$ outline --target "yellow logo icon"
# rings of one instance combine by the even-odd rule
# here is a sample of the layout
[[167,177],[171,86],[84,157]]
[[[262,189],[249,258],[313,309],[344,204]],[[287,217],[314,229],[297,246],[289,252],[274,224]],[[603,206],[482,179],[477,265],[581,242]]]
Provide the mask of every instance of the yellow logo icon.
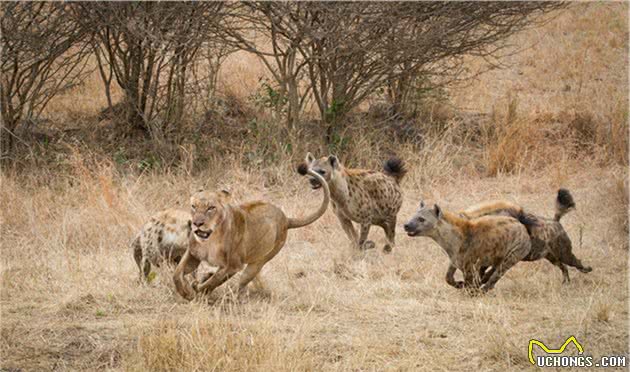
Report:
[[578,350],[579,354],[583,354],[584,350],[581,344],[577,340],[574,336],[570,336],[559,349],[552,349],[548,348],[545,344],[540,341],[533,339],[529,340],[528,353],[529,359],[532,364],[536,365],[533,353],[533,344],[537,345],[543,349],[546,353],[551,354],[559,354],[563,352],[566,348],[568,344],[573,343]]

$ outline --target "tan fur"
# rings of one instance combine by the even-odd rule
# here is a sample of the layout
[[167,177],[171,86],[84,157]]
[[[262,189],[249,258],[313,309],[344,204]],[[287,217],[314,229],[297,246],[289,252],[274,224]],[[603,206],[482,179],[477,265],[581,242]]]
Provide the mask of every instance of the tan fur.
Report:
[[[585,266],[580,261],[572,252],[572,243],[567,233],[559,221],[561,216],[571,209],[556,202],[556,211],[553,219],[526,213],[522,207],[507,201],[496,201],[484,203],[468,208],[459,214],[470,219],[491,215],[507,215],[516,218],[525,215],[536,223],[527,227],[531,238],[532,248],[530,252],[523,260],[528,261],[535,261],[544,258],[560,269],[563,275],[563,283],[568,283],[570,279],[566,265],[572,266],[584,273],[592,271],[591,267]],[[450,267],[447,274],[447,282],[454,283],[453,275],[455,271]]]
[[[190,213],[185,211],[173,209],[168,209],[157,213],[151,217],[143,226],[131,244],[135,261],[138,266],[140,274],[140,281],[146,281],[150,273],[152,265],[158,267],[165,263],[169,265],[177,265],[188,248],[191,237]],[[199,272],[204,273],[212,272],[213,269],[205,265]]]
[[[389,175],[382,172],[360,169],[345,168],[335,156],[323,157],[317,160],[309,153],[306,157],[305,161],[309,168],[321,173],[329,184],[333,209],[351,243],[358,249],[368,249],[374,247],[374,243],[367,240],[368,235],[371,225],[377,225],[384,229],[388,243],[384,247],[384,252],[390,252],[395,245],[395,230],[397,214],[402,204],[402,194],[399,182],[404,174],[404,170],[396,175]],[[360,224],[360,234],[354,229],[353,222]]]
[[[324,199],[319,209],[311,215],[301,219],[288,218],[281,209],[270,203],[258,201],[237,205],[230,204],[229,195],[225,192],[213,192],[201,191],[191,196],[192,212],[192,226],[194,239],[176,269],[174,275],[174,280],[177,291],[184,299],[192,300],[197,292],[209,293],[222,284],[239,271],[243,270],[239,283],[239,292],[243,291],[251,280],[255,278],[265,264],[275,256],[285,244],[288,230],[310,224],[323,215],[329,203],[330,191],[324,179],[310,170],[310,175],[319,179],[324,187]],[[217,272],[201,283],[190,284],[184,281],[184,275],[196,268],[202,261],[218,267]]]
[[507,270],[522,259],[530,252],[531,246],[530,238],[524,225],[514,218],[501,216],[486,216],[471,220],[464,218],[452,213],[444,212],[437,206],[429,208],[422,205],[416,213],[405,225],[405,229],[410,236],[423,236],[430,237],[440,245],[449,256],[452,267],[460,269],[464,274],[464,283],[458,285],[477,289],[482,282],[479,276],[479,268],[491,266],[496,268],[483,286],[484,291],[490,290]]

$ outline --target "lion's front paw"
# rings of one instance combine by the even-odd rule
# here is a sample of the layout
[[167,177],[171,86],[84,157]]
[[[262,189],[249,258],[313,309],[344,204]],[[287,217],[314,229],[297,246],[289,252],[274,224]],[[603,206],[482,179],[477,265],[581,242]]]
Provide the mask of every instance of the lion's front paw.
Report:
[[361,246],[362,251],[363,250],[367,250],[374,249],[376,245],[375,244],[374,242],[370,240],[366,240]]
[[181,297],[188,301],[190,301],[194,300],[196,296],[196,292],[192,290],[193,289],[189,287],[185,287],[178,290],[178,291]]

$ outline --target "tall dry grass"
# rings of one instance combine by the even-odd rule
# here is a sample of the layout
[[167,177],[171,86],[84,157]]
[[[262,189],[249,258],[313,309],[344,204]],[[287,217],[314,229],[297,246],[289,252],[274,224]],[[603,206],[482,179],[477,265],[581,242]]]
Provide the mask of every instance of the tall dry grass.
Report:
[[[515,44],[536,46],[510,58],[508,68],[483,75],[477,83],[450,91],[453,107],[442,101],[411,122],[392,124],[368,113],[358,113],[334,147],[324,143],[310,120],[291,133],[249,104],[247,98],[265,72],[254,58],[235,55],[222,71],[223,107],[200,118],[191,117],[180,137],[156,143],[118,136],[112,122],[95,120],[105,101],[96,79],[73,93],[60,97],[49,106],[50,129],[60,129],[60,138],[34,145],[17,166],[0,171],[0,369],[45,370],[465,370],[528,370],[527,345],[532,337],[556,346],[573,334],[593,356],[628,353],[628,299],[627,20],[627,3],[575,4],[544,27],[515,37]],[[458,210],[484,200],[509,199],[536,213],[551,217],[557,188],[570,188],[578,207],[561,220],[574,244],[574,253],[595,271],[584,275],[570,268],[571,284],[561,285],[561,272],[547,262],[520,263],[506,274],[491,294],[473,298],[446,285],[443,278],[449,260],[435,243],[425,238],[410,238],[397,228],[397,248],[388,256],[376,249],[360,255],[353,251],[331,210],[313,225],[290,232],[286,246],[263,270],[264,289],[252,288],[247,298],[235,298],[233,280],[207,298],[187,304],[175,294],[168,268],[160,268],[153,283],[141,286],[129,247],[130,239],[151,214],[168,207],[188,208],[189,191],[198,188],[230,187],[236,202],[263,199],[278,204],[291,217],[317,208],[321,195],[293,170],[307,151],[322,155],[336,152],[347,165],[378,169],[387,156],[397,155],[405,159],[410,170],[402,184],[404,196],[399,225],[412,214],[419,201],[438,202],[447,210]],[[380,249],[385,242],[383,232],[374,227],[370,235]]]
[[[448,260],[436,244],[424,238],[407,238],[399,227],[396,250],[389,256],[375,249],[363,255],[354,255],[333,213],[329,211],[314,225],[291,232],[285,248],[263,271],[264,290],[252,288],[247,298],[234,297],[236,282],[229,282],[205,301],[186,303],[175,294],[168,269],[159,270],[156,280],[149,285],[139,285],[129,243],[138,227],[153,213],[165,207],[186,207],[190,187],[196,184],[231,186],[237,202],[256,199],[271,200],[292,217],[317,208],[321,195],[309,189],[306,181],[289,170],[277,169],[278,184],[265,186],[265,172],[219,166],[190,177],[182,169],[166,173],[127,174],[91,155],[76,152],[69,171],[43,184],[35,176],[3,173],[0,194],[2,222],[2,316],[1,359],[3,368],[85,370],[103,369],[128,370],[250,370],[463,369],[503,370],[528,368],[526,355],[528,338],[537,337],[552,345],[573,334],[595,355],[627,352],[627,236],[610,210],[618,205],[617,195],[607,192],[608,180],[622,174],[622,169],[600,168],[586,172],[577,164],[571,162],[562,186],[573,191],[578,207],[562,221],[573,241],[575,254],[595,270],[588,275],[571,270],[572,284],[561,285],[561,272],[547,262],[520,263],[504,277],[490,295],[474,298],[447,286],[443,279]],[[442,178],[442,182],[424,182],[441,155],[426,156],[426,162],[410,163],[410,171],[403,185],[405,200],[399,218],[401,223],[412,214],[419,200],[437,201],[448,210],[458,210],[475,202],[502,197],[518,202],[537,213],[551,216],[557,180],[524,170],[519,174],[484,178],[462,171],[458,177]],[[373,228],[371,236],[381,248],[385,241],[382,231]]]

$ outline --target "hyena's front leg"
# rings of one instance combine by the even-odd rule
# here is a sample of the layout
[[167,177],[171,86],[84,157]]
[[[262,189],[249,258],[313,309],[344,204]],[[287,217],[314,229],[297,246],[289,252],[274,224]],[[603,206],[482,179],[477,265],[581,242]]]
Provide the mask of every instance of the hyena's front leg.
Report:
[[338,214],[337,216],[341,224],[343,229],[351,243],[354,247],[356,247],[360,248],[359,243],[359,241],[356,230],[355,230],[351,220],[345,217]]
[[373,241],[367,240],[367,239],[371,225],[368,223],[362,223],[360,229],[360,235],[358,244],[361,249],[366,250],[375,248],[375,244]]
[[393,249],[395,246],[395,232],[396,222],[396,218],[394,215],[393,219],[388,220],[383,226],[383,227],[388,243],[384,246],[383,251],[386,253],[390,253]]
[[472,294],[473,293],[475,292],[479,289],[480,283],[477,270],[476,270],[469,268],[464,268],[466,269],[462,270],[464,278],[464,282],[463,287],[468,290],[470,290]]
[[455,281],[454,277],[455,271],[456,273],[457,268],[451,263],[448,268],[447,272],[445,276],[446,282],[450,285],[458,289],[460,289],[464,287],[464,282],[462,281]]

